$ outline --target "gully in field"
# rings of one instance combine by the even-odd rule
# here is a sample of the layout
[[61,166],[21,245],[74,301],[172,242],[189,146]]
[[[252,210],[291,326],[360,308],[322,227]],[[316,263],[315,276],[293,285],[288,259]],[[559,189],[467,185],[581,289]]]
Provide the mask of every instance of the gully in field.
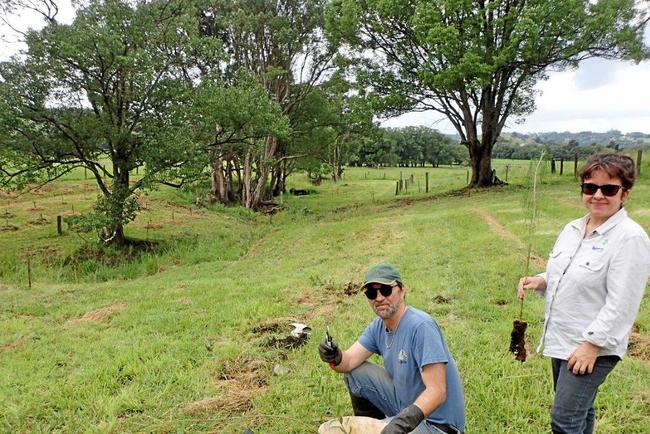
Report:
[[[382,419],[388,417],[386,426],[381,434],[416,433],[421,434],[460,433],[464,431],[465,416],[462,386],[454,359],[450,353],[438,324],[426,313],[405,304],[405,297],[407,290],[398,271],[389,264],[378,264],[366,273],[364,281],[365,294],[371,307],[377,316],[353,345],[343,352],[329,335],[319,345],[320,358],[338,372],[345,373],[344,379],[351,397],[354,414]],[[384,368],[366,361],[374,353],[383,357]]]
[[551,413],[551,426],[553,433],[590,434],[594,432],[595,415],[594,402],[599,387],[625,353],[631,329],[639,307],[650,272],[650,241],[644,229],[628,217],[623,205],[628,199],[635,180],[634,160],[622,154],[598,154],[590,157],[580,172],[582,200],[588,211],[587,215],[566,225],[558,238],[550,255],[545,272],[535,276],[521,277],[517,287],[518,298],[523,299],[525,290],[529,289],[545,295],[546,303],[545,321],[539,351],[543,346],[543,354],[551,358],[555,395]]

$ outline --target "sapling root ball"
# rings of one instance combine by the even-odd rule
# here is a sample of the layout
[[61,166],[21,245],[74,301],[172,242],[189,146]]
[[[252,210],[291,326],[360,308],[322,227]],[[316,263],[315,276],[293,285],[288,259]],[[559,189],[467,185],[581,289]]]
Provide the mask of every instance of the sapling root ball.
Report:
[[524,321],[516,320],[513,323],[513,328],[511,334],[511,338],[509,351],[515,355],[515,359],[522,362],[526,360],[525,336],[525,332],[528,324]]

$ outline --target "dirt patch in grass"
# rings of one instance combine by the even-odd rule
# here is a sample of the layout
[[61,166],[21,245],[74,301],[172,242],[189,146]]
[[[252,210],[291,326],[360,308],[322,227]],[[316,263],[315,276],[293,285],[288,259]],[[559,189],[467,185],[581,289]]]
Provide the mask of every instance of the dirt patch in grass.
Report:
[[2,292],[8,290],[9,288],[8,286],[1,284],[0,285],[0,292]]
[[21,337],[15,341],[7,344],[1,345],[0,346],[0,351],[10,351],[15,350],[23,346],[29,339],[28,337],[24,336],[22,337]]
[[358,282],[350,281],[343,284],[325,283],[322,288],[325,292],[330,292],[335,294],[339,294],[350,297],[362,292],[363,288],[362,283]]
[[86,313],[79,318],[72,320],[68,321],[69,324],[90,323],[97,323],[102,321],[122,311],[128,307],[127,303],[119,302],[120,303],[115,303],[107,307],[94,310]]
[[[488,224],[492,232],[502,238],[514,242],[518,248],[522,249],[526,248],[525,243],[501,224],[487,211],[479,208],[474,208],[473,211],[481,216]],[[531,253],[531,260],[537,266],[541,268],[545,268],[546,263],[544,259],[535,253]]]
[[10,232],[17,231],[19,230],[19,226],[8,224],[10,225],[4,225],[0,226],[0,232]]
[[643,359],[646,363],[650,363],[650,338],[642,334],[635,332],[633,332],[630,336],[628,347],[628,354],[633,357]]
[[288,334],[293,331],[292,323],[302,323],[294,318],[282,317],[268,320],[252,328],[252,332],[257,335],[278,334],[285,335],[281,337],[275,336],[267,336],[265,341],[260,345],[267,347],[271,347],[279,349],[294,349],[304,346],[309,340],[309,332],[295,336]]
[[451,302],[451,298],[443,296],[444,295],[437,295],[432,298],[432,302],[436,304],[450,304]]
[[45,225],[49,223],[49,220],[41,216],[39,218],[32,220],[29,221],[29,224],[38,226],[43,225]]
[[11,219],[15,217],[15,215],[7,211],[0,213],[0,218],[3,219]]
[[253,327],[251,331],[255,334],[265,334],[285,332],[290,330],[289,324],[292,322],[298,322],[288,318],[276,318],[274,319],[270,319],[260,324]]
[[244,355],[234,360],[226,363],[219,372],[215,381],[216,385],[224,391],[222,395],[188,403],[183,406],[184,412],[194,415],[216,412],[236,413],[250,410],[253,398],[262,394],[265,390],[268,383],[268,373],[264,361],[252,359]]
[[332,314],[339,303],[338,299],[334,299],[320,295],[308,294],[302,294],[290,300],[291,304],[297,304],[303,307],[309,308],[308,314],[309,318],[322,317],[326,317]]
[[295,349],[306,345],[309,340],[309,334],[303,334],[296,337],[291,335],[286,336],[281,338],[272,336],[267,338],[267,340],[263,346],[276,348],[281,349]]
[[509,304],[509,301],[504,299],[498,299],[494,301],[495,304],[499,306],[505,306]]

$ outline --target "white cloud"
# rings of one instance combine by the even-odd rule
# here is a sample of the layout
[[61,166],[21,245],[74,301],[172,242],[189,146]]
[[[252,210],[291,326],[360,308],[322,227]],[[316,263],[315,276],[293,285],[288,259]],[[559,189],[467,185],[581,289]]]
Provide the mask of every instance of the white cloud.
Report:
[[[537,87],[542,93],[536,100],[537,109],[521,123],[516,123],[516,119],[510,118],[504,131],[532,132],[563,131],[579,132],[584,131],[604,132],[613,129],[629,132],[636,131],[650,133],[650,62],[643,62],[639,64],[599,59],[582,62],[577,70],[550,73],[548,80],[538,83]],[[441,115],[433,112],[410,113],[382,122],[383,126],[394,127],[410,125],[426,125],[447,133],[455,132],[449,121],[441,120]]]
[[[11,56],[26,48],[25,44],[22,41],[22,36],[14,31],[25,32],[30,29],[40,29],[45,25],[45,21],[42,15],[32,10],[23,9],[5,18],[9,21],[10,27],[0,20],[0,61],[8,60]],[[71,0],[61,0],[57,2],[59,9],[56,19],[59,23],[68,24],[73,21],[75,11],[71,4]]]
[[[594,60],[586,64],[585,69],[582,64],[578,70],[552,73],[547,81],[537,84],[542,93],[537,100],[537,110],[527,118],[523,125],[511,125],[509,130],[526,131],[581,131],[588,130],[601,132],[616,128],[624,132],[639,131],[650,133],[650,87],[647,82],[650,75],[650,63],[646,62],[636,65],[628,63],[602,60]],[[598,77],[601,70],[603,78]],[[595,77],[587,79],[587,75]]]

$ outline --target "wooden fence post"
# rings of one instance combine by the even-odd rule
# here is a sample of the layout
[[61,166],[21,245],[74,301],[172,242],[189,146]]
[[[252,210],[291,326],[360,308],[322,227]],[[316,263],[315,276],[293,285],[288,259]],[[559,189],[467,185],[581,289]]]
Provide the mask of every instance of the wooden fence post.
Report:
[[62,216],[58,215],[56,219],[57,221],[57,231],[58,235],[62,235],[63,231],[62,230]]
[[399,192],[399,186],[400,182],[398,181],[396,181],[396,186],[395,195],[397,196]]
[[551,173],[554,174],[556,173],[555,159],[553,158],[551,158]]
[[563,175],[563,167],[564,159],[562,156],[560,159],[560,175]]
[[425,192],[428,193],[429,191],[429,172],[426,172],[425,175]]
[[509,166],[511,165],[507,164],[505,166],[505,182],[509,181],[508,180],[508,178]]
[[577,180],[578,174],[578,153],[575,153],[574,156],[574,178],[576,178]]
[[27,258],[28,274],[28,288],[31,289],[32,287],[32,278],[31,259],[31,254],[28,254]]
[[637,153],[637,159],[636,163],[637,175],[640,175],[641,173],[641,169],[642,153],[643,153],[642,149],[639,149]]

